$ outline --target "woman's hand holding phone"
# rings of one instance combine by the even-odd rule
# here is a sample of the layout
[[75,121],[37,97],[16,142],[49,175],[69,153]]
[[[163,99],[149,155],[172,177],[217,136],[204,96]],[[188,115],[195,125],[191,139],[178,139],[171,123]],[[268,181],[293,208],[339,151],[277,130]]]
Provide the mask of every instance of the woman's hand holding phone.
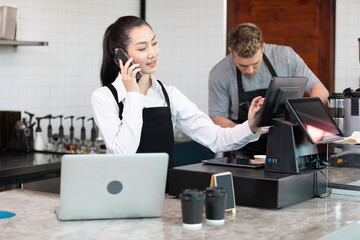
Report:
[[125,65],[121,59],[119,61],[120,71],[121,69],[122,80],[127,91],[130,92],[140,92],[139,87],[136,80],[136,74],[142,70],[138,67],[141,65],[137,64],[133,64],[130,66],[133,60],[132,58],[129,58]]

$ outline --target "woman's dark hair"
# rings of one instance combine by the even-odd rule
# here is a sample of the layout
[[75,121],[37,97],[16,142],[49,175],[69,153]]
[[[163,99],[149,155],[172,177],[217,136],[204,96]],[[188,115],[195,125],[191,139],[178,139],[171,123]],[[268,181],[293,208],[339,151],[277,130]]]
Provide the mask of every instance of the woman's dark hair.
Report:
[[115,48],[121,48],[127,51],[127,47],[129,42],[129,33],[131,29],[145,25],[151,27],[147,22],[140,18],[135,16],[122,16],[115,22],[108,27],[105,32],[103,40],[103,57],[101,67],[100,76],[103,87],[104,86],[110,83],[114,82],[120,70],[118,66],[115,64],[114,60]]

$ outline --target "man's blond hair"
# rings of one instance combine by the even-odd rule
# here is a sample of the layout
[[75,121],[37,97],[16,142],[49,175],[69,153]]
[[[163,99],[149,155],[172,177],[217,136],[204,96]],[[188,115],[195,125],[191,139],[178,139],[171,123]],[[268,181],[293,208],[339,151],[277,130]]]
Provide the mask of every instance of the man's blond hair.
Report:
[[228,36],[229,47],[232,53],[236,53],[240,57],[246,58],[253,57],[258,50],[263,47],[263,36],[261,31],[255,24],[249,23],[244,23],[239,25],[232,29]]

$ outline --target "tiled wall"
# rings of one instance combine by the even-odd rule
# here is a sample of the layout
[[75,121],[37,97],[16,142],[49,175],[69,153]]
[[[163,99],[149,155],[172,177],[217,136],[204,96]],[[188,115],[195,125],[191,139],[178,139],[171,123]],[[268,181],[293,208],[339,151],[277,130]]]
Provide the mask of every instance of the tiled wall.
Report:
[[146,0],[146,18],[152,27],[158,39],[160,48],[160,54],[158,70],[156,76],[166,84],[173,85],[179,89],[203,111],[208,114],[208,74],[212,67],[226,55],[226,0],[184,0],[180,1],[158,0]]
[[[48,41],[50,46],[12,47],[0,46],[0,110],[14,110],[34,112],[38,117],[50,113],[54,115],[60,114],[91,117],[90,95],[93,90],[100,86],[99,73],[101,58],[101,46],[103,34],[108,25],[122,15],[139,15],[140,1],[110,0],[30,0],[0,0],[0,5],[12,5],[18,7],[17,24],[17,40]],[[146,0],[146,19],[152,26],[158,38],[160,46],[160,54],[159,67],[156,76],[165,83],[175,85],[203,111],[207,112],[207,84],[209,70],[225,55],[226,41],[225,29],[226,23],[226,0],[187,0],[179,1],[157,0]],[[348,87],[355,89],[359,87],[360,70],[358,40],[360,36],[360,2],[356,0],[336,1],[336,37],[335,70],[335,91],[339,92]],[[47,122],[43,122],[41,128],[46,129]],[[54,128],[57,129],[57,121],[53,121]],[[65,129],[68,129],[68,122],[64,121]],[[75,121],[78,130],[81,122]],[[86,126],[89,130],[90,122]]]
[[360,73],[359,50],[358,38],[360,38],[360,0],[342,0],[340,1],[336,1],[336,36],[335,69],[335,92],[342,92],[345,88],[350,87],[355,90],[360,87]]
[[[0,0],[0,5],[10,5],[18,7],[17,22],[17,40],[48,41],[50,46],[0,47],[0,110],[19,110],[25,118],[23,111],[28,111],[40,116],[48,114],[70,116],[68,115],[92,117],[90,97],[93,90],[100,86],[99,70],[101,62],[103,34],[107,26],[123,15],[140,15],[140,1],[110,0]],[[146,0],[147,9],[146,16],[147,21],[151,24],[159,40],[160,50],[159,70],[156,76],[166,84],[173,84],[182,91],[204,111],[207,112],[207,84],[208,72],[215,63],[225,56],[225,17],[226,11],[225,0],[190,0],[178,1],[156,0]],[[75,121],[75,136],[80,137],[80,121]],[[68,134],[70,121],[64,120],[65,134]],[[53,120],[53,130],[56,134],[59,120]],[[90,138],[90,122],[86,122],[87,138]],[[44,132],[49,121],[42,121],[41,126]]]
[[[92,91],[100,86],[99,72],[102,54],[102,40],[105,28],[122,15],[140,15],[140,1],[110,0],[30,0],[18,0],[14,1],[0,0],[0,5],[10,5],[18,7],[17,18],[17,40],[40,41],[49,41],[49,46],[38,46],[0,47],[0,110],[21,110],[23,117],[25,110],[34,113],[38,116],[63,114],[65,116],[73,115],[77,117],[81,116],[92,117],[90,98]],[[80,136],[80,121],[74,121],[75,125],[76,137]],[[53,130],[56,134],[60,120],[53,120]],[[68,133],[70,120],[63,120],[66,135]],[[86,122],[87,137],[90,138],[90,122]],[[49,121],[42,121],[41,126],[44,132]]]

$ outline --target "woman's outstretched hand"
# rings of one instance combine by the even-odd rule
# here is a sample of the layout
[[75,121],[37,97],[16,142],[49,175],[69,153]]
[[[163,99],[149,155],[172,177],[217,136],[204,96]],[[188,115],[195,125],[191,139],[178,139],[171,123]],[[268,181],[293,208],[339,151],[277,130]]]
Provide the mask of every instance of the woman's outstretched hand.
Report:
[[260,96],[256,97],[252,100],[251,105],[249,109],[248,116],[248,122],[250,130],[254,133],[255,133],[258,131],[259,127],[256,126],[259,116],[260,110],[264,102],[264,98]]

